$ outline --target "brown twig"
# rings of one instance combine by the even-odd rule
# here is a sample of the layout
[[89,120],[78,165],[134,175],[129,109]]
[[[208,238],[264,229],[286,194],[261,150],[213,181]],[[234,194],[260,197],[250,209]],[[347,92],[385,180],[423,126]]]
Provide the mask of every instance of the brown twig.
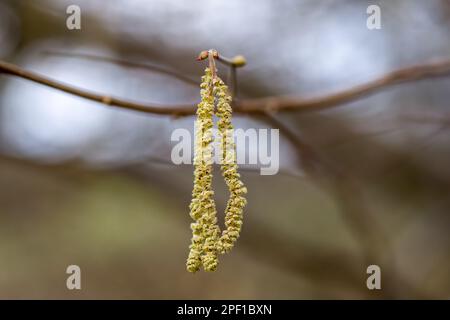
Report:
[[212,49],[208,51],[208,57],[209,69],[210,69],[213,81],[213,83],[216,78],[217,74],[217,70],[215,62],[215,56],[217,55],[217,51],[216,51]]
[[11,75],[37,83],[74,95],[104,104],[109,106],[113,106],[130,110],[153,114],[170,115],[186,115],[191,114],[193,110],[191,104],[187,105],[173,105],[169,107],[157,104],[142,104],[135,102],[120,99],[91,92],[68,85],[51,79],[30,71],[25,70],[15,65],[0,61],[0,73]]
[[[398,84],[436,77],[450,76],[450,60],[425,64],[398,70],[387,74],[379,78],[361,85],[333,94],[306,99],[298,97],[270,97],[240,100],[234,106],[234,112],[250,114],[263,114],[267,111],[311,111],[324,109],[333,107],[368,96],[382,89]],[[134,102],[94,93],[65,84],[30,71],[25,70],[11,63],[0,61],[0,73],[15,76],[71,94],[107,105],[146,113],[163,115],[184,116],[194,114],[196,109],[195,103],[176,105],[148,104]]]

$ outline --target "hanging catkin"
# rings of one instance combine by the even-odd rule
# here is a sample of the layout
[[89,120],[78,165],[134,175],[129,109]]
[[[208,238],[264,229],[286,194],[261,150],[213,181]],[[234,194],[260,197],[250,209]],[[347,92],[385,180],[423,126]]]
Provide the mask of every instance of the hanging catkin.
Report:
[[[196,123],[195,128],[194,185],[190,207],[190,215],[194,222],[190,225],[193,233],[187,262],[187,271],[196,273],[202,265],[206,272],[216,270],[218,263],[218,253],[222,254],[231,250],[241,231],[243,215],[243,209],[246,203],[244,196],[247,191],[237,171],[236,151],[233,135],[234,130],[231,122],[232,112],[231,104],[232,100],[227,87],[211,68],[206,68],[201,85],[201,101],[198,106]],[[225,224],[226,228],[222,233],[218,225],[214,196],[214,192],[212,188],[213,152],[212,144],[213,140],[213,118],[214,112],[218,118],[218,124],[221,166],[222,174],[230,193],[230,197],[225,210]]]
[[230,251],[239,236],[241,229],[243,217],[243,209],[246,204],[246,200],[243,196],[248,192],[246,188],[240,179],[240,175],[237,171],[236,147],[234,141],[234,129],[231,122],[232,114],[231,101],[231,97],[228,93],[228,88],[219,77],[213,79],[214,85],[214,93],[217,98],[217,115],[219,119],[218,126],[220,138],[221,152],[221,168],[224,179],[230,192],[230,195],[225,212],[225,222],[226,230],[223,231],[218,244],[218,249],[220,253],[224,253]]

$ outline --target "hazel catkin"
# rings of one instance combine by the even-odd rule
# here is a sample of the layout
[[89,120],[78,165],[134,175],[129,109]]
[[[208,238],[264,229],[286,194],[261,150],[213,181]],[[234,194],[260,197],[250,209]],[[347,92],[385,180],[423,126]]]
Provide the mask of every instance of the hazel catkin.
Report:
[[[201,266],[207,271],[216,271],[218,264],[218,253],[222,254],[230,251],[240,234],[243,221],[243,209],[247,202],[244,196],[248,191],[240,179],[236,158],[236,149],[233,136],[231,97],[225,84],[216,74],[211,72],[210,68],[206,68],[200,87],[201,101],[198,105],[195,127],[194,184],[190,206],[190,216],[195,221],[191,225],[193,234],[186,266],[189,272],[197,272]],[[212,188],[213,152],[212,146],[213,138],[213,117],[214,113],[218,118],[219,142],[221,151],[220,158],[222,175],[230,192],[230,196],[225,211],[225,224],[226,228],[222,233],[218,225],[216,208],[214,200],[214,192]]]

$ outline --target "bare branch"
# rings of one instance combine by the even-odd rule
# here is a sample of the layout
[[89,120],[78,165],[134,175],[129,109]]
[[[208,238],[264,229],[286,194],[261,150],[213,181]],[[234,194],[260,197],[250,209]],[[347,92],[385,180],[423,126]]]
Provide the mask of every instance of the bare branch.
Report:
[[[234,112],[249,114],[264,114],[268,111],[312,111],[335,107],[345,103],[366,97],[378,91],[398,84],[411,82],[429,78],[450,76],[450,60],[445,60],[440,62],[436,62],[415,66],[394,71],[372,81],[333,94],[306,99],[298,97],[270,97],[250,99],[237,101],[234,107]],[[152,114],[180,116],[191,115],[195,113],[196,107],[194,103],[175,105],[147,104],[129,101],[86,91],[51,79],[33,72],[25,70],[15,65],[6,62],[0,61],[0,73],[15,76],[68,93],[107,105]]]
[[0,61],[0,73],[12,75],[62,91],[71,94],[107,105],[151,114],[172,115],[185,115],[192,114],[193,109],[192,104],[186,105],[173,105],[169,107],[163,105],[153,104],[142,104],[135,102],[120,99],[109,96],[106,96],[94,93],[65,84],[40,75],[36,73],[25,70],[15,65]]

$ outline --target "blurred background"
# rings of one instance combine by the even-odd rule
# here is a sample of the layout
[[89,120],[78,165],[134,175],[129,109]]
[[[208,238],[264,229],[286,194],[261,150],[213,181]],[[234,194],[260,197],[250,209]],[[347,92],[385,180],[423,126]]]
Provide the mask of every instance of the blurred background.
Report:
[[[225,299],[307,299],[450,298],[450,160],[449,123],[450,76],[423,80],[385,89],[374,95],[322,111],[303,113],[277,113],[275,123],[250,115],[235,115],[234,123],[236,128],[278,128],[281,124],[303,142],[299,144],[281,134],[279,174],[261,177],[257,166],[244,166],[242,176],[249,189],[243,232],[233,252],[221,257],[217,272],[190,274],[184,270],[191,235],[189,211],[193,166],[171,164],[171,132],[178,127],[193,130],[194,117],[159,116],[112,108],[11,76],[1,74],[0,87],[0,298]],[[0,0],[0,59],[74,86],[132,101],[167,104],[194,103],[199,99],[198,87],[162,73],[85,57],[86,54],[169,68],[199,82],[205,64],[194,61],[199,51],[215,47],[224,56],[244,55],[249,63],[239,71],[239,99],[293,94],[306,98],[338,92],[404,67],[450,58],[450,1],[270,0],[251,3],[234,0],[195,1],[129,0]],[[66,289],[66,267],[72,264],[81,266],[82,291]],[[367,269],[370,264],[380,265],[382,291],[366,289]],[[381,30],[368,30],[366,8],[373,3],[381,7]],[[75,4],[81,8],[81,30],[67,30],[67,6]],[[218,171],[215,182],[218,211],[222,213],[228,194]],[[317,158],[332,165],[334,171],[314,170]]]

